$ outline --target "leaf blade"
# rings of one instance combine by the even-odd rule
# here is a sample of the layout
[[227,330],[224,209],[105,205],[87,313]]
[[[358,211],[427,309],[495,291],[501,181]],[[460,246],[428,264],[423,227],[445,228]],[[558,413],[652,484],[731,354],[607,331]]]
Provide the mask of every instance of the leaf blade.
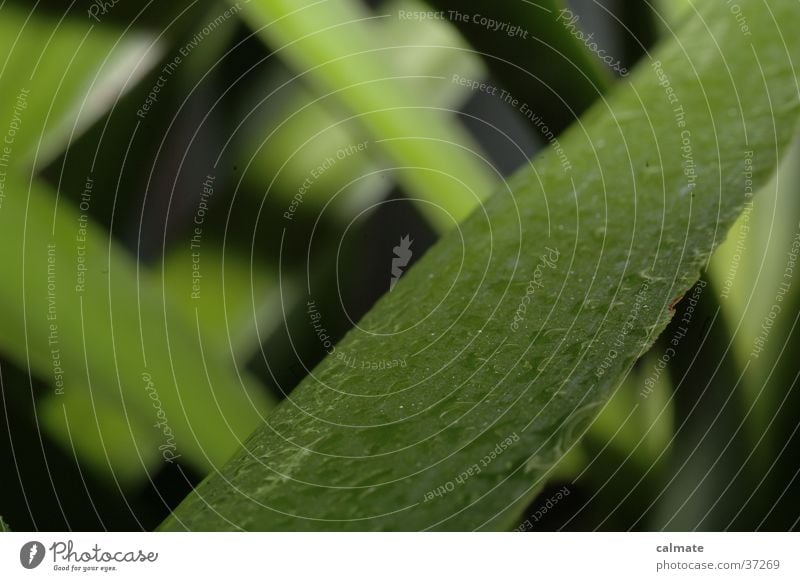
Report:
[[[504,528],[602,406],[610,391],[669,321],[672,300],[691,286],[743,206],[743,151],[753,149],[753,184],[763,184],[772,172],[795,127],[798,108],[796,74],[791,62],[800,56],[800,43],[777,24],[799,17],[800,8],[790,2],[773,3],[753,16],[754,45],[743,42],[725,7],[711,5],[654,55],[660,66],[644,65],[560,140],[573,170],[566,171],[558,152],[550,148],[530,169],[518,174],[479,211],[432,249],[336,348],[341,356],[329,356],[276,411],[219,476],[206,480],[163,525],[162,529],[358,529],[391,530]],[[409,363],[384,375],[349,367],[346,362],[384,359],[405,356]],[[530,305],[513,329],[514,314],[532,286]],[[685,117],[677,116],[667,85],[677,94]],[[685,131],[689,131],[691,165],[684,164]],[[471,242],[468,256],[461,256],[462,238]],[[739,91],[747,87],[747,104],[741,105]]]

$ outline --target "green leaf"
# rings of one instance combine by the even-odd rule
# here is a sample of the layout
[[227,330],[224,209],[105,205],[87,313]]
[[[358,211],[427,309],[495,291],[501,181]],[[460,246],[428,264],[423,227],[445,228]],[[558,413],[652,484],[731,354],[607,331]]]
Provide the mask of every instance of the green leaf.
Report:
[[[538,0],[534,2],[513,1],[488,3],[483,0],[429,0],[446,19],[453,21],[472,46],[484,59],[491,72],[515,98],[531,107],[557,135],[588,108],[609,87],[611,76],[598,56],[590,53],[576,35],[583,34],[579,17],[567,8],[564,0]],[[622,55],[611,56],[606,50],[602,53],[623,72],[628,73],[619,61]]]
[[674,432],[672,421],[674,413],[672,402],[672,387],[669,383],[667,373],[657,359],[661,354],[654,349],[641,359],[641,368],[631,370],[616,390],[594,422],[587,436],[597,441],[599,446],[609,446],[617,449],[620,457],[636,464],[641,473],[652,470],[668,448]]
[[[355,118],[370,140],[368,147],[379,149],[392,163],[393,174],[410,194],[427,202],[421,206],[431,223],[443,230],[451,228],[489,194],[493,185],[492,171],[465,130],[452,115],[451,111],[432,107],[426,96],[430,94],[430,81],[415,85],[407,76],[398,74],[394,55],[401,54],[409,47],[402,42],[386,42],[378,26],[383,15],[372,14],[351,0],[321,3],[315,0],[254,0],[243,6],[242,16],[272,48],[275,55],[288,63],[321,94],[332,98],[331,110],[340,111],[339,119]],[[443,42],[441,50],[462,51],[461,43],[454,41],[452,47]],[[441,77],[438,83],[452,91],[450,79]],[[413,90],[424,85],[425,91]]]
[[[736,461],[730,467],[738,478],[734,479],[728,474],[722,476],[726,490],[725,499],[732,498],[742,481],[750,485],[746,503],[734,503],[729,513],[717,519],[730,530],[750,530],[754,528],[780,530],[792,526],[792,511],[784,509],[797,504],[797,496],[787,493],[777,501],[771,490],[782,490],[798,471],[798,464],[790,443],[796,435],[797,422],[793,415],[798,408],[797,371],[796,357],[800,335],[800,287],[797,283],[796,266],[800,240],[800,200],[796,194],[800,185],[800,140],[795,139],[775,177],[748,205],[711,262],[710,273],[717,289],[719,308],[731,333],[724,345],[734,355],[733,359],[737,389],[724,384],[720,389],[726,396],[731,393],[739,398],[727,404],[723,417],[730,422],[732,403],[742,411],[741,428],[749,440],[733,452]],[[724,498],[717,494],[710,503],[715,507]],[[732,438],[728,437],[724,444],[731,448]]]
[[[172,307],[177,299],[189,303],[191,291],[178,287],[173,295],[162,287],[157,276],[135,264],[132,258],[112,240],[102,226],[86,218],[68,203],[57,204],[55,194],[44,184],[9,179],[0,218],[0,260],[7,275],[0,287],[0,312],[3,323],[0,350],[18,365],[51,384],[52,392],[43,400],[41,421],[68,446],[74,446],[98,467],[110,467],[120,477],[140,475],[169,450],[200,469],[209,470],[229,457],[248,433],[258,425],[270,402],[247,373],[241,373],[233,363],[231,351],[218,348],[218,343],[205,344],[199,326],[199,305],[187,315],[187,309]],[[192,280],[192,263],[187,260],[183,266],[183,280]]]
[[[800,38],[791,28],[800,16],[800,4],[785,0],[748,12],[752,36],[744,36],[725,5],[713,1],[672,40],[664,45],[562,137],[563,152],[550,149],[426,254],[268,419],[220,474],[208,478],[163,525],[163,529],[392,529],[507,529],[547,478],[552,465],[571,448],[635,360],[643,354],[670,319],[672,301],[689,289],[743,206],[745,151],[753,150],[752,180],[759,187],[770,177],[796,125],[798,108],[795,62],[800,62]],[[405,365],[382,370],[379,362],[400,359]]]
[[[750,400],[754,402],[754,412],[750,427],[751,435],[755,440],[762,437],[791,379],[781,378],[779,392],[773,393],[764,389],[775,370],[775,359],[780,358],[780,350],[765,349],[761,337],[765,321],[774,321],[775,317],[785,318],[793,311],[785,306],[792,291],[792,277],[785,277],[800,224],[800,198],[796,195],[800,177],[797,161],[800,157],[800,141],[795,141],[779,171],[757,197],[748,196],[745,210],[731,230],[729,238],[719,249],[710,264],[710,274],[720,292],[720,304],[726,320],[734,333],[732,345],[739,368],[747,370],[742,382]],[[781,341],[770,334],[768,343],[781,345]]]
[[12,532],[11,529],[8,524],[4,521],[2,517],[0,517],[0,533],[11,532]]
[[665,28],[672,26],[673,27],[680,24],[690,17],[693,12],[691,0],[658,0],[657,5],[657,11],[661,17],[662,23]]
[[0,10],[0,55],[0,81],[4,89],[0,92],[0,117],[4,139],[14,124],[12,143],[4,142],[10,148],[13,162],[28,161],[35,155],[38,166],[42,166],[110,108],[122,94],[146,74],[155,63],[160,47],[152,36],[139,32],[121,34],[121,30],[108,27],[95,27],[89,18],[66,18],[60,21],[44,17],[38,13],[35,17],[9,4]]
[[[313,177],[313,186],[305,196],[297,212],[317,213],[328,204],[347,221],[357,212],[385,197],[392,186],[385,157],[377,147],[367,148],[364,152],[341,159],[338,154],[354,144],[364,142],[366,138],[359,118],[339,119],[340,107],[331,105],[332,98],[313,94],[287,72],[270,79],[269,85],[253,93],[252,103],[244,107],[247,112],[257,107],[263,120],[249,124],[258,128],[243,141],[241,155],[247,162],[246,178],[252,185],[252,192],[261,192],[265,183],[270,185],[270,199],[278,198],[278,205],[288,206],[309,175],[309,170],[329,159],[337,160],[327,170]],[[482,62],[463,45],[454,27],[439,20],[415,21],[385,18],[375,23],[381,29],[374,33],[403,48],[387,52],[394,76],[401,77],[406,88],[411,88],[431,107],[456,111],[473,93],[461,84],[441,81],[456,74],[463,78],[478,79],[485,77]],[[418,3],[401,0],[392,3],[387,9],[390,13],[421,8]],[[434,191],[424,194],[436,201]],[[419,207],[425,212],[430,206],[422,203]]]
[[[5,271],[0,291],[0,352],[53,388],[37,400],[39,424],[85,464],[124,483],[135,481],[156,467],[173,440],[178,446],[173,455],[203,471],[226,459],[272,403],[257,388],[252,377],[239,375],[219,343],[200,346],[194,309],[167,309],[173,302],[190,303],[190,292],[178,294],[183,288],[163,289],[158,279],[136,265],[128,254],[111,240],[105,229],[77,211],[71,204],[31,175],[103,114],[156,63],[162,49],[149,34],[96,25],[87,17],[54,19],[38,13],[33,17],[13,6],[3,6],[0,22],[0,53],[6,55],[0,67],[2,125],[0,129],[0,256]],[[158,402],[147,392],[141,375],[148,371],[157,382]],[[86,259],[86,291],[77,292],[80,258]],[[180,281],[191,280],[191,262],[182,265]],[[156,403],[162,406],[170,422],[161,428]],[[88,240],[83,244],[78,238],[85,224]],[[93,191],[95,200],[109,192]]]
[[260,344],[281,322],[281,302],[277,285],[278,273],[260,265],[255,268],[248,259],[232,251],[224,252],[219,248],[210,246],[202,250],[202,289],[197,291],[197,281],[185,274],[193,265],[193,251],[188,243],[166,254],[162,265],[164,286],[171,292],[166,304],[169,311],[181,311],[189,321],[197,317],[200,330],[204,333],[204,341],[211,352],[230,352],[242,365],[257,352]]

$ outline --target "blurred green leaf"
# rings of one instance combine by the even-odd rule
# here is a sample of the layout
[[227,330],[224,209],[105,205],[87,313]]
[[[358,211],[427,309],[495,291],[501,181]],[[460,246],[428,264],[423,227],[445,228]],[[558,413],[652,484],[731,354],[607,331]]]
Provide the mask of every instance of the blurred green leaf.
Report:
[[643,473],[654,468],[661,458],[668,450],[673,432],[674,412],[671,397],[671,386],[666,371],[657,372],[659,364],[655,349],[642,358],[640,367],[631,370],[608,401],[587,432],[587,438],[593,438],[601,445],[607,445],[618,449],[620,457],[632,460]]
[[[162,263],[164,284],[170,295],[165,302],[170,313],[174,309],[184,313],[189,321],[196,316],[208,351],[230,353],[243,364],[254,354],[260,344],[282,320],[281,305],[277,283],[277,273],[269,272],[263,268],[255,268],[249,260],[234,252],[222,253],[221,248],[209,247],[202,251],[202,292],[196,292],[192,289],[197,282],[185,274],[193,263],[192,250],[188,244],[169,252]],[[284,280],[284,294],[292,294]]]
[[[744,212],[731,230],[729,238],[720,248],[710,264],[710,272],[720,293],[720,306],[732,333],[731,347],[734,352],[739,369],[748,369],[743,378],[743,387],[749,401],[753,402],[754,412],[749,425],[751,437],[760,438],[784,392],[775,393],[764,389],[774,371],[775,360],[781,356],[776,349],[758,348],[765,325],[792,312],[788,307],[788,300],[792,290],[792,280],[784,276],[800,225],[800,199],[797,195],[800,173],[797,162],[800,157],[800,141],[795,141],[778,173],[755,197],[752,185],[745,179],[741,184],[742,198],[747,204]],[[781,312],[773,312],[777,307]]]
[[453,21],[477,53],[482,56],[491,72],[517,100],[528,104],[545,122],[548,128],[557,134],[573,122],[610,86],[611,76],[597,56],[590,53],[576,35],[581,32],[580,18],[568,8],[563,0],[511,1],[486,2],[482,0],[429,0],[430,4],[442,11],[444,17]]
[[[388,16],[373,15],[351,0],[333,2],[274,0],[254,0],[243,7],[243,16],[274,50],[274,54],[289,64],[314,86],[319,94],[331,96],[339,106],[330,109],[348,112],[336,114],[339,119],[355,116],[371,140],[367,147],[379,149],[391,162],[393,174],[412,196],[425,202],[420,207],[431,222],[441,229],[450,229],[487,196],[496,181],[490,167],[466,132],[449,111],[431,107],[428,90],[418,93],[405,75],[397,75],[394,59],[408,47],[386,41],[380,21]],[[461,45],[442,46],[442,50],[461,51]],[[443,78],[438,80],[444,87],[451,83],[451,79]]]
[[[745,41],[725,5],[713,1],[674,38],[563,136],[561,144],[572,169],[566,170],[557,150],[548,150],[471,217],[434,247],[299,386],[221,473],[206,480],[163,525],[163,530],[302,529],[500,529],[508,527],[550,474],[552,466],[572,447],[627,370],[649,347],[671,318],[671,303],[690,288],[742,208],[741,188],[744,150],[754,150],[752,174],[756,187],[766,183],[797,125],[798,101],[794,63],[800,59],[800,39],[789,28],[800,16],[800,4],[786,0],[750,14],[753,36]],[[408,365],[379,372],[371,364],[402,356]],[[285,7],[282,2],[259,2],[264,12]],[[360,48],[342,38],[344,55]],[[327,22],[331,3],[323,3],[322,22]],[[323,54],[330,42],[307,47]],[[739,102],[739,91],[747,87],[747,101]]]
[[[744,397],[740,370],[730,348],[731,331],[720,313],[718,298],[712,283],[703,282],[686,295],[695,301],[689,306],[685,301],[672,328],[684,328],[686,336],[674,350],[669,363],[669,371],[674,383],[675,428],[665,473],[651,507],[649,526],[657,530],[722,530],[732,526],[734,516],[743,498],[756,488],[762,475],[748,472],[747,454],[750,449],[743,427],[750,412],[751,400]],[[741,187],[731,190],[740,195]]]
[[[7,56],[0,73],[0,109],[12,116],[4,129],[6,138],[0,187],[0,253],[8,276],[0,289],[0,313],[4,326],[0,349],[7,357],[54,387],[39,403],[39,422],[69,450],[84,462],[124,483],[141,478],[168,452],[205,471],[226,458],[259,422],[261,414],[271,405],[250,377],[239,374],[219,342],[210,344],[208,353],[198,339],[196,312],[192,309],[167,310],[179,298],[168,288],[161,299],[155,276],[135,265],[131,257],[110,239],[107,232],[39,181],[33,181],[33,162],[40,168],[101,116],[160,59],[162,50],[151,35],[96,25],[88,18],[52,19],[39,14],[30,16],[13,6],[4,6],[0,23],[0,49]],[[146,371],[155,379],[158,393],[146,390],[142,377]],[[181,271],[183,280],[191,280],[191,262]],[[165,423],[154,406],[161,406],[169,421]],[[86,291],[76,291],[84,274]],[[214,330],[216,338],[224,333],[224,326]],[[190,304],[190,293],[179,296]]]
[[[386,160],[375,147],[340,160],[336,155],[355,143],[363,142],[366,138],[359,117],[339,119],[337,104],[330,104],[337,96],[317,96],[287,73],[273,77],[263,91],[254,93],[252,107],[261,106],[263,122],[249,123],[252,135],[242,141],[241,155],[247,160],[247,180],[258,193],[268,183],[270,196],[279,198],[284,205],[288,205],[314,169],[324,160],[336,158],[336,163],[313,179],[313,189],[304,198],[297,211],[315,214],[326,205],[347,220],[355,213],[385,197],[393,184]],[[472,93],[461,84],[441,81],[456,74],[464,78],[479,79],[485,75],[481,61],[462,43],[453,26],[436,20],[413,21],[388,18],[376,23],[387,45],[403,47],[388,53],[392,70],[397,77],[403,79],[406,89],[411,89],[430,106],[456,111]],[[386,8],[390,11],[419,9],[420,3],[399,0]]]
[[690,18],[694,11],[691,0],[658,0],[657,5],[657,12],[663,19],[662,24],[664,28],[678,26]]
[[[85,222],[86,242],[82,241],[80,214],[66,203],[56,207],[55,195],[40,182],[13,181],[7,182],[7,197],[0,212],[0,258],[9,276],[0,288],[0,310],[4,324],[0,348],[14,362],[52,384],[54,391],[44,403],[42,420],[48,428],[62,434],[61,441],[84,449],[97,467],[115,468],[121,476],[132,475],[156,461],[161,445],[204,471],[221,463],[258,424],[271,403],[248,375],[237,370],[230,350],[219,350],[218,343],[204,344],[199,325],[199,311],[170,308],[170,295],[157,282],[159,278],[134,263],[131,257],[111,240],[101,226],[89,220]],[[192,280],[192,263],[188,262],[181,267],[184,280]]]
[[[120,30],[108,27],[95,27],[89,18],[56,20],[27,14],[11,4],[0,9],[0,54],[5,55],[0,68],[0,81],[4,89],[0,92],[0,105],[4,130],[19,102],[24,105],[16,110],[18,121],[11,148],[14,162],[28,161],[35,156],[38,167],[47,162],[66,145],[114,105],[118,98],[148,72],[157,61],[161,49],[154,37],[141,32],[122,34]],[[17,100],[21,93],[25,99]]]
[[[726,345],[731,352],[739,383],[736,393],[739,406],[745,411],[742,430],[748,440],[746,449],[738,454],[737,479],[752,483],[744,502],[733,501],[734,509],[724,522],[725,528],[782,530],[792,528],[796,517],[792,507],[797,505],[798,495],[795,476],[800,468],[795,454],[788,452],[796,447],[798,398],[796,353],[800,331],[800,287],[796,283],[796,267],[800,238],[800,204],[797,193],[800,182],[797,160],[800,155],[800,141],[796,138],[775,178],[751,200],[751,185],[745,182],[743,190],[749,205],[732,230],[729,238],[712,260],[710,272],[718,290],[719,309],[731,333]],[[725,490],[734,482],[729,478]]]

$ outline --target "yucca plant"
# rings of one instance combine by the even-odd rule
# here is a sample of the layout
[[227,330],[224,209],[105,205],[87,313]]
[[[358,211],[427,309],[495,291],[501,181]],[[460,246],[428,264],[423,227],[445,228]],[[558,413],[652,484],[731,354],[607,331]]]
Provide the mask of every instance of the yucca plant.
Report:
[[735,11],[720,1],[647,3],[475,2],[250,0],[139,8],[9,3],[0,8],[2,108],[9,122],[0,161],[0,254],[5,274],[0,287],[0,348],[7,441],[0,511],[15,529],[281,530],[792,529],[797,526],[795,436],[796,263],[800,246],[793,140],[798,113],[800,42],[790,29],[800,10],[792,0],[765,0]]

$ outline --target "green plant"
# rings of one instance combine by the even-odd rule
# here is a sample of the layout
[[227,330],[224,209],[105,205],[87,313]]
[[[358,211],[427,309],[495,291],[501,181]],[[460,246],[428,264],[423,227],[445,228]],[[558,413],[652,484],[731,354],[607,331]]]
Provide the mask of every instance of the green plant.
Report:
[[0,136],[14,134],[0,154],[0,383],[8,441],[0,460],[10,492],[0,495],[0,510],[15,528],[137,528],[169,530],[497,530],[539,526],[538,503],[571,493],[569,514],[545,526],[580,528],[794,528],[796,463],[787,452],[795,441],[800,293],[787,277],[800,218],[795,163],[800,42],[788,27],[800,14],[793,0],[765,1],[736,14],[723,2],[602,3],[617,34],[587,38],[580,19],[559,0],[494,2],[315,0],[205,1],[141,7],[118,5],[94,20],[81,8],[9,0],[0,10]]
[[[367,371],[353,370],[331,355],[310,375],[220,475],[211,476],[168,520],[162,529],[452,529],[509,527],[633,365],[670,321],[673,303],[692,286],[746,201],[742,194],[745,159],[752,150],[752,187],[767,183],[793,133],[798,107],[792,59],[799,55],[797,41],[781,34],[775,24],[797,15],[797,7],[783,2],[755,16],[753,46],[741,42],[736,21],[726,18],[725,6],[708,6],[636,71],[629,83],[623,82],[560,140],[572,168],[569,172],[552,149],[516,176],[455,232],[446,236],[336,349],[359,361],[374,361],[401,354],[412,362],[376,383]],[[737,89],[761,78],[742,101]],[[518,305],[527,292],[530,300],[521,316]],[[489,458],[482,468],[474,461]]]

